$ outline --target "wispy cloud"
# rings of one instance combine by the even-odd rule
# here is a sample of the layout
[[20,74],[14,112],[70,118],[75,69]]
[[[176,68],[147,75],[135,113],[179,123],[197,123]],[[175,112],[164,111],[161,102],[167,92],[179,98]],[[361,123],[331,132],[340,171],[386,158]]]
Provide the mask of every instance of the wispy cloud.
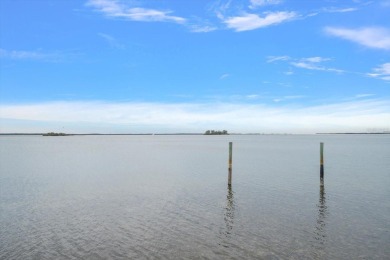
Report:
[[250,100],[253,100],[261,98],[260,97],[260,95],[256,94],[250,94],[248,95],[247,95],[244,97]]
[[227,73],[226,73],[220,76],[221,81],[222,80],[225,79],[231,75]]
[[329,7],[331,8],[325,8],[321,11],[327,13],[342,13],[353,12],[359,10],[359,9],[355,7],[343,8]]
[[244,13],[243,15],[226,18],[223,22],[227,25],[227,27],[234,30],[238,32],[243,31],[253,30],[278,24],[292,20],[298,16],[295,12],[286,12],[283,11],[279,12],[271,12],[267,13],[262,17],[256,14]]
[[[202,131],[211,127],[223,126],[230,131],[255,132],[306,132],[311,133],[319,131],[345,131],[350,130],[361,131],[365,129],[374,127],[381,128],[390,128],[390,102],[385,100],[369,100],[361,99],[354,101],[307,107],[253,104],[211,103],[186,104],[140,103],[76,102],[61,102],[30,104],[8,105],[0,104],[0,119],[5,120],[30,120],[25,122],[31,124],[35,121],[60,125],[77,123],[77,127],[92,125],[110,125],[112,133],[116,127],[126,127],[130,129],[148,129],[153,132],[166,128],[178,130],[191,129],[195,131]],[[2,131],[6,131],[6,124],[2,123]],[[292,96],[289,98],[300,98],[300,96]],[[86,131],[94,131],[93,128]]]
[[286,61],[292,59],[288,56],[268,56],[267,58],[267,62],[270,63],[280,61]]
[[[198,17],[192,17],[192,21],[182,17],[172,15],[172,11],[143,8],[131,5],[131,1],[126,2],[122,0],[89,0],[86,5],[93,8],[97,11],[102,13],[107,17],[124,19],[124,20],[144,22],[171,22],[184,25],[192,32],[197,33],[205,33],[214,31],[219,28],[206,20]],[[124,46],[119,43],[112,36],[105,34],[98,34],[102,37],[105,38],[110,45],[115,48],[121,48]]]
[[192,32],[199,33],[205,33],[214,31],[218,29],[216,26],[208,25],[194,25],[190,26],[190,28],[191,33]]
[[29,51],[18,51],[12,50],[14,51],[9,51],[4,49],[0,49],[0,57],[6,58],[17,59],[41,59],[47,56],[39,52]]
[[383,80],[390,81],[390,63],[385,63],[376,68],[374,68],[372,73],[368,73],[368,76],[375,77],[373,78],[378,78]]
[[325,32],[333,36],[339,37],[343,39],[351,41],[370,48],[390,50],[390,30],[384,28],[378,27],[368,27],[355,29],[351,29],[338,27],[325,27]]
[[104,39],[112,48],[119,49],[124,49],[125,47],[124,45],[120,43],[117,39],[110,35],[103,33],[98,33],[98,35]]
[[64,53],[60,52],[47,52],[39,50],[37,51],[14,50],[12,50],[0,49],[0,57],[3,58],[18,60],[33,60],[37,61],[54,62],[59,62],[64,60],[65,56],[72,56],[70,55],[65,55]]
[[381,2],[381,6],[386,7],[390,7],[390,0],[382,0]]
[[330,58],[326,58],[317,56],[315,57],[304,58],[300,59],[304,62],[313,63],[320,63],[322,62],[331,60]]
[[[287,56],[268,56],[267,58],[267,62],[269,63],[273,63],[281,61],[283,62],[287,62],[291,65],[298,68],[311,70],[324,71],[340,73],[346,72],[344,70],[328,67],[322,65],[323,62],[329,61],[332,59],[317,56],[297,59]],[[284,74],[289,75],[293,74],[294,73],[290,71]]]
[[298,68],[306,69],[310,70],[327,71],[332,72],[343,73],[344,71],[339,69],[331,68],[326,67],[318,65],[316,63],[301,61],[297,62],[291,62],[290,64]]
[[116,0],[88,0],[87,5],[104,14],[109,17],[126,19],[132,21],[155,22],[167,22],[182,23],[186,22],[186,19],[182,17],[170,15],[173,11],[163,11],[154,9],[150,9],[137,7],[130,7]]
[[355,98],[363,98],[372,97],[376,95],[374,94],[370,94],[366,93],[364,94],[359,94],[355,95]]
[[301,95],[294,95],[290,96],[285,96],[277,98],[274,98],[273,101],[275,102],[279,102],[288,100],[292,100],[305,98],[305,96]]
[[250,0],[250,5],[249,7],[253,9],[254,8],[260,7],[261,6],[270,5],[274,5],[279,4],[283,2],[282,0]]

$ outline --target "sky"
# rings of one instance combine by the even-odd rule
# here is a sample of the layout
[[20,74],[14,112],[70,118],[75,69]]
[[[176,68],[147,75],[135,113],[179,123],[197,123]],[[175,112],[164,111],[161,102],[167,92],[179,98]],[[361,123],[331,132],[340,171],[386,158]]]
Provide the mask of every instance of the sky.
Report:
[[232,133],[307,133],[330,132],[377,132],[390,131],[390,0],[210,0],[159,0],[0,0],[0,133],[36,133],[47,132],[86,133],[201,133],[209,129],[226,130]]

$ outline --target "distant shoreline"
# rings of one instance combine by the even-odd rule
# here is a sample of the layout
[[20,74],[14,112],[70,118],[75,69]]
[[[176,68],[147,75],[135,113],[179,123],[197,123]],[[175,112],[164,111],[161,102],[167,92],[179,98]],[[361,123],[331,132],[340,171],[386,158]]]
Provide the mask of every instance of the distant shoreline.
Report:
[[364,133],[356,132],[358,133],[351,132],[353,133],[315,133],[318,135],[324,134],[331,135],[354,135],[358,134],[365,135],[382,134],[390,134],[390,132],[376,133]]
[[[147,136],[160,135],[158,136],[167,135],[204,135],[204,133],[134,133],[116,134],[94,133],[80,134],[72,134],[58,135],[59,136]],[[324,133],[306,134],[276,133],[249,133],[245,134],[239,133],[231,133],[228,135],[379,135],[390,134],[390,132],[377,133],[353,132],[348,132],[344,133]],[[47,133],[0,133],[0,136],[48,136]],[[53,137],[57,135],[52,135]]]
[[9,135],[18,136],[22,136],[20,135],[29,136],[54,136],[52,137],[59,136],[118,136],[129,135],[129,136],[133,135],[137,136],[142,135],[151,135],[149,136],[156,135],[205,135],[202,133],[166,133],[168,134],[160,133],[155,133],[157,134],[151,133],[140,133],[128,134],[130,133],[122,134],[112,134],[96,133],[78,134],[74,134],[54,135],[47,135],[47,133],[0,133],[0,136],[11,136]]

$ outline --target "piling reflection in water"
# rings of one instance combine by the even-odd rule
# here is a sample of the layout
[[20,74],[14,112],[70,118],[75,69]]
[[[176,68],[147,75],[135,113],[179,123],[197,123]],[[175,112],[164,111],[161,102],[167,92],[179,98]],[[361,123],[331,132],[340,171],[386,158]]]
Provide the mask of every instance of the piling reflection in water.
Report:
[[231,185],[228,185],[227,189],[226,204],[223,210],[224,226],[221,230],[220,233],[220,241],[218,244],[226,248],[228,248],[232,245],[231,243],[232,233],[234,225],[235,205],[234,197],[234,193]]
[[327,240],[326,227],[327,218],[328,214],[328,208],[326,204],[326,198],[325,187],[323,181],[321,181],[320,188],[319,199],[319,203],[317,204],[318,214],[316,222],[316,224],[314,232],[315,245],[314,245],[317,250],[319,250],[318,253],[323,254]]
[[218,244],[224,247],[225,248],[230,248],[232,244],[231,241],[233,228],[234,226],[235,204],[234,199],[234,193],[232,189],[231,185],[228,185],[226,199],[226,203],[223,212],[224,225],[222,226],[220,231],[219,242]]
[[228,191],[226,200],[226,204],[224,216],[225,226],[226,224],[226,230],[225,235],[228,236],[231,234],[234,224],[234,214],[235,208],[234,197],[234,193],[232,190],[232,189],[231,185],[228,185]]

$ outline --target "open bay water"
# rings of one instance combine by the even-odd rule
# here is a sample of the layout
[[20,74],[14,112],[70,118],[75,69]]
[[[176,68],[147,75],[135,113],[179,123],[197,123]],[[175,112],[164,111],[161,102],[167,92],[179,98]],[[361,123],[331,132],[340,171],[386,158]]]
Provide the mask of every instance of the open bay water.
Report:
[[[0,259],[390,259],[390,135],[241,135],[219,136],[157,136],[76,136],[54,137],[28,136],[0,136]],[[325,142],[325,186],[320,188],[319,173],[319,142]],[[233,141],[233,186],[227,187],[228,167],[228,141]]]

